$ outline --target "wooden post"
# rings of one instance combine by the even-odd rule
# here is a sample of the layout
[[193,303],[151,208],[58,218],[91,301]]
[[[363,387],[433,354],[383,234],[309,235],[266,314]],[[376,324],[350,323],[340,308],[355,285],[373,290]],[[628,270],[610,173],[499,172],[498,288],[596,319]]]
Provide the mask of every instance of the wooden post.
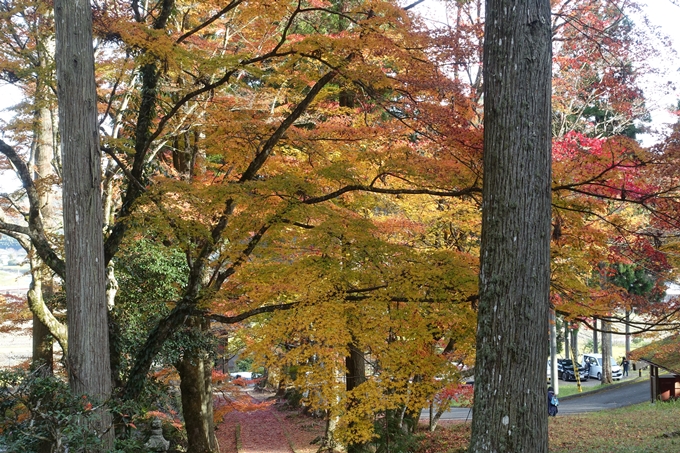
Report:
[[650,364],[650,380],[651,402],[655,404],[659,386],[658,373],[658,367]]

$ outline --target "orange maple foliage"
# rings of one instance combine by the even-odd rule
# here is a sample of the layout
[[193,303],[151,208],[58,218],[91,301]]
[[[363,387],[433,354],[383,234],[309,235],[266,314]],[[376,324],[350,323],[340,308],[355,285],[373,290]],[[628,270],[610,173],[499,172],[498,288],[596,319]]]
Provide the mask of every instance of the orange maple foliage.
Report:
[[[116,256],[124,242],[144,237],[186,257],[186,279],[174,283],[182,295],[166,302],[170,313],[157,316],[128,373],[126,397],[135,399],[158,351],[189,316],[202,316],[239,326],[251,352],[278,377],[306,394],[306,403],[341,416],[348,440],[366,440],[373,436],[365,415],[405,406],[412,410],[425,406],[448,382],[458,380],[458,364],[473,362],[482,176],[481,85],[482,1],[451,3],[452,27],[430,30],[392,1],[206,1],[198,2],[150,2],[144,10],[137,2],[101,1],[92,9],[99,46],[97,66],[104,151],[107,155],[105,193],[111,196],[106,260]],[[554,1],[556,117],[554,175],[553,294],[555,306],[567,317],[585,319],[628,305],[622,294],[592,283],[600,262],[656,261],[657,238],[668,252],[677,247],[670,236],[677,228],[677,143],[663,150],[643,150],[631,140],[608,136],[625,130],[644,111],[629,61],[639,58],[639,48],[630,46],[634,30],[620,15],[629,2]],[[344,383],[350,346],[362,351],[367,364],[367,381],[348,391]],[[251,402],[238,399],[215,408],[215,417],[234,407],[250,407]],[[31,149],[25,125],[14,133],[24,150]],[[17,55],[2,57],[3,71],[17,71]],[[17,204],[6,202],[3,207],[18,215]],[[59,255],[58,239],[47,243]]]

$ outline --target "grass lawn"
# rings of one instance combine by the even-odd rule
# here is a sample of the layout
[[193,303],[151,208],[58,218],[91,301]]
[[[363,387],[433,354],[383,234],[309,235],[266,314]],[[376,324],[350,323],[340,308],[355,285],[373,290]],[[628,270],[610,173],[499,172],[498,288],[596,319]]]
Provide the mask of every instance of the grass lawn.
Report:
[[[572,383],[566,383],[560,382],[559,387],[559,397],[562,398],[572,395],[580,393],[576,382]],[[591,391],[599,387],[588,387],[582,386],[582,392]]]
[[644,403],[619,409],[596,412],[582,415],[557,417],[550,419],[549,425],[550,445],[550,453],[565,453],[577,450],[592,453],[673,453],[680,452],[680,427],[678,423],[678,415],[680,408],[680,401],[660,403]]
[[[576,451],[594,453],[680,453],[680,425],[677,418],[680,413],[680,401],[651,404],[644,403],[619,409],[595,412],[579,415],[559,416],[549,419],[549,453],[572,453]],[[464,453],[469,441],[470,433],[470,423],[452,425],[438,429],[434,435],[428,435],[419,453]]]

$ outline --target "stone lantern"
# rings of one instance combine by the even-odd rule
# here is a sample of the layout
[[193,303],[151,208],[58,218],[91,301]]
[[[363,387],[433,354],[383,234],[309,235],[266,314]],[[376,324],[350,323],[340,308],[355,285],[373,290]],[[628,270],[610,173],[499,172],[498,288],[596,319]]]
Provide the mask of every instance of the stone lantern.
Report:
[[149,439],[145,444],[145,447],[151,452],[167,452],[170,442],[163,437],[161,420],[157,418],[152,421],[151,435]]

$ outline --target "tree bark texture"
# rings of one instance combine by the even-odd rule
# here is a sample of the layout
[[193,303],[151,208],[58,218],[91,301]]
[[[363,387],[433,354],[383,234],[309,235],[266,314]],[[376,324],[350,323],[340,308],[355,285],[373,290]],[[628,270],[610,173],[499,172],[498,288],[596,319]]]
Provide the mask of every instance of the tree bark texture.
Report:
[[570,334],[571,345],[570,345],[572,356],[573,361],[578,362],[579,353],[578,344],[578,334],[579,330],[580,329],[576,328],[575,329],[571,329],[571,336]]
[[544,373],[526,373],[545,361],[549,351],[549,297],[551,185],[551,37],[549,0],[487,0],[484,53],[484,169],[480,277],[474,406],[470,452],[544,453],[548,451],[547,418],[547,391]]
[[42,324],[48,328],[50,333],[59,343],[65,354],[68,352],[67,333],[67,326],[58,320],[49,309],[46,304],[43,297],[44,293],[42,286],[43,282],[43,274],[35,258],[31,258],[32,276],[32,280],[27,297],[29,307],[33,314],[34,318],[38,318]]
[[[48,88],[39,75],[35,96],[36,107],[34,128],[35,132],[35,142],[33,159],[34,163],[34,178],[40,189],[39,196],[41,213],[44,220],[44,226],[52,232],[59,223],[55,218],[62,213],[57,213],[53,205],[55,196],[51,188],[53,184],[50,180],[55,174],[53,163],[55,149],[52,122],[52,112],[49,107],[50,103],[47,93]],[[39,315],[36,309],[33,313],[32,333],[33,337],[33,344],[32,359],[34,366],[39,364],[47,373],[52,374],[53,368],[53,336],[50,330],[49,323],[45,323],[40,319],[45,319],[45,314]],[[35,301],[29,303],[29,307],[35,306],[44,312],[49,310],[44,304],[45,297],[53,295],[53,279],[49,276],[45,276],[39,268],[39,263],[33,257],[31,260],[32,278],[42,280],[39,285],[33,285],[33,289],[43,292],[39,295],[33,294]],[[40,65],[43,69],[48,66],[47,56],[40,54]],[[59,330],[65,333],[66,327],[58,323]],[[45,39],[47,47],[52,47],[49,40]]]
[[[365,362],[364,354],[357,344],[353,342],[348,345],[349,355],[345,358],[346,368],[346,392],[350,392],[366,381]],[[347,446],[347,453],[363,453],[367,451],[365,444],[351,444]],[[348,403],[350,406],[356,403],[352,398],[348,398]]]
[[350,343],[348,346],[350,354],[345,358],[346,366],[346,391],[350,392],[361,384],[366,381],[365,362],[364,353],[360,350],[358,345],[354,343]]
[[612,326],[609,321],[602,321],[602,328],[603,331],[602,336],[602,369],[601,384],[610,384],[613,382],[611,362],[612,352],[612,333],[611,335]]
[[[69,349],[67,360],[70,387],[74,393],[104,400],[111,395],[111,377],[105,288],[106,284],[102,227],[103,219],[101,192],[101,171],[97,116],[97,104],[92,36],[92,13],[89,0],[55,0],[57,90],[59,105],[59,127],[63,157],[63,192],[67,309]],[[109,412],[102,411],[99,420],[94,422],[93,427],[104,439],[103,451],[110,450],[113,437]]]
[[[188,453],[215,453],[219,451],[216,440],[213,413],[212,376],[212,361],[204,351],[192,349],[186,351],[184,356],[176,366],[180,376],[180,387],[183,413],[188,443]],[[190,322],[204,330],[208,329],[209,320],[195,317]]]
[[567,321],[563,319],[564,333],[564,348],[565,352],[564,355],[566,359],[572,358],[571,357],[571,351],[569,346],[570,344],[569,336],[570,334],[569,325]]

